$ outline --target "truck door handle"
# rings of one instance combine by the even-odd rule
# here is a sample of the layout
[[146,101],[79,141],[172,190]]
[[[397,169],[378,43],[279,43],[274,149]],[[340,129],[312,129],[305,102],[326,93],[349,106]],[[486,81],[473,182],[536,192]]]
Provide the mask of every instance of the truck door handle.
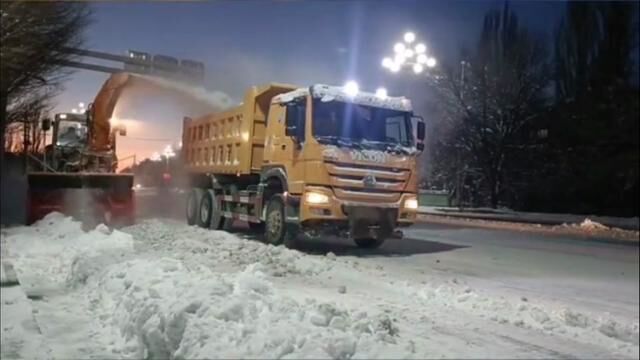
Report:
[[282,150],[285,150],[286,148],[286,144],[282,144],[281,147]]

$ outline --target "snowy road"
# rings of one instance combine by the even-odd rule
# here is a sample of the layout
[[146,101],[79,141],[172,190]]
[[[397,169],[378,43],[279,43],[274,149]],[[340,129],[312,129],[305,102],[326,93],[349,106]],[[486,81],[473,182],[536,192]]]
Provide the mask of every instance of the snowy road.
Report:
[[[207,231],[172,220],[149,219],[137,225],[111,233],[102,228],[84,234],[77,223],[57,215],[29,228],[6,229],[2,237],[9,250],[5,257],[12,261],[24,290],[36,300],[31,302],[35,317],[52,358],[204,358],[462,358],[638,358],[638,248],[515,232],[422,225],[407,231],[407,239],[389,242],[377,251],[363,251],[340,239],[301,242],[298,250],[271,247],[247,238],[251,235]],[[15,332],[5,332],[3,320],[3,342]]]

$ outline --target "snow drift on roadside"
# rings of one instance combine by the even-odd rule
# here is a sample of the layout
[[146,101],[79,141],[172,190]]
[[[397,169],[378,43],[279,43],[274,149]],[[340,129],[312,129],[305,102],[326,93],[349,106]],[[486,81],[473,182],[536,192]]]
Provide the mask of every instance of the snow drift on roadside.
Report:
[[189,269],[178,260],[164,259],[137,259],[108,267],[89,287],[92,303],[99,304],[97,317],[104,320],[106,326],[113,326],[119,330],[120,341],[114,345],[116,349],[125,349],[122,357],[168,358],[327,358],[376,357],[383,354],[406,357],[411,355],[405,344],[400,346],[397,336],[398,330],[388,316],[354,312],[331,303],[321,303],[311,300],[301,303],[280,294],[263,272],[264,266],[257,264],[248,266],[244,271],[230,274],[215,273],[204,267]]
[[[52,214],[32,226],[8,229],[6,235],[18,272],[31,277],[33,282],[54,282],[73,292],[74,308],[86,310],[91,316],[95,333],[91,336],[117,358],[422,358],[449,354],[452,358],[465,355],[465,335],[457,335],[468,321],[499,331],[528,329],[527,335],[551,334],[561,342],[578,341],[580,345],[597,344],[609,353],[636,356],[638,349],[638,324],[619,321],[604,314],[598,316],[538,302],[533,299],[506,298],[493,293],[486,294],[467,287],[463,281],[447,282],[447,278],[434,276],[422,283],[389,279],[370,262],[333,256],[316,256],[243,239],[231,234],[152,220],[116,232],[101,226],[84,233],[78,223],[60,214]],[[527,343],[520,348],[508,344],[506,349],[489,334],[482,343],[487,356],[500,354],[542,357],[550,353],[530,350]],[[334,281],[350,290],[342,299],[319,283]],[[359,286],[363,291],[360,297],[353,295]]]
[[435,285],[418,287],[404,283],[406,293],[416,296],[432,306],[461,309],[495,323],[504,324],[509,324],[522,328],[535,330],[559,336],[566,336],[576,338],[588,338],[593,343],[606,347],[610,347],[612,343],[616,343],[618,349],[632,356],[638,352],[639,338],[639,324],[637,319],[618,319],[606,313],[598,314],[590,314],[566,306],[560,307],[524,297],[519,298],[489,296],[467,286],[464,282],[454,278],[451,283],[443,283]]
[[96,269],[100,267],[99,260],[93,263],[88,259],[102,259],[122,256],[122,253],[133,251],[133,241],[131,235],[116,230],[112,231],[104,225],[98,225],[94,230],[87,232],[83,231],[80,223],[60,213],[54,212],[29,227],[20,227],[6,230],[6,241],[10,249],[8,254],[12,259],[21,282],[32,282],[39,283],[48,287],[83,282],[86,278],[70,278],[70,269],[75,266],[87,266]]

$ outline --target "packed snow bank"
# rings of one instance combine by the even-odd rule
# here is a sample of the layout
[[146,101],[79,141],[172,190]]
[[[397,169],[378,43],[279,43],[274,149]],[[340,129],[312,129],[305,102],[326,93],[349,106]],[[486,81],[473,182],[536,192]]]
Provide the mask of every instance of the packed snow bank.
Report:
[[[472,355],[485,358],[613,357],[636,356],[638,349],[638,324],[618,320],[605,314],[600,317],[566,306],[553,306],[534,300],[519,300],[491,292],[485,293],[470,288],[462,281],[449,281],[447,276],[434,275],[421,282],[387,270],[370,258],[361,258],[313,255],[244,239],[228,233],[202,229],[168,221],[151,220],[117,231],[100,226],[89,232],[82,232],[80,224],[59,214],[52,214],[33,226],[8,229],[6,238],[21,281],[25,275],[31,284],[53,283],[67,292],[34,303],[39,305],[38,321],[46,322],[43,332],[54,346],[53,358],[87,358],[91,355],[104,358],[399,358],[468,357]],[[61,327],[51,325],[67,321],[66,329],[76,329],[74,335],[65,337]],[[70,351],[74,346],[83,348]]]
[[120,355],[124,357],[147,358],[269,358],[350,358],[354,356],[369,358],[385,347],[394,347],[394,353],[399,354],[396,343],[397,330],[388,316],[349,311],[335,304],[312,301],[300,303],[279,293],[264,273],[264,266],[257,264],[248,266],[244,271],[232,274],[216,273],[205,267],[189,269],[180,261],[165,259],[134,260],[111,266],[90,285],[91,302],[98,305],[98,318],[106,320],[104,326],[115,325],[122,336],[116,348],[131,351]]
[[277,247],[259,242],[241,238],[235,235],[222,231],[203,230],[197,227],[191,227],[181,226],[177,228],[169,226],[165,222],[153,219],[122,229],[140,240],[136,243],[140,250],[145,252],[148,248],[165,253],[170,252],[174,258],[184,261],[189,264],[204,265],[215,268],[230,265],[236,270],[241,267],[257,263],[263,266],[262,271],[271,276],[280,277],[291,275],[314,276],[331,269],[334,263],[326,261],[323,257],[310,256],[295,250],[291,250],[281,246]]
[[29,301],[19,286],[3,287],[0,288],[0,297],[2,301],[0,316],[2,320],[2,325],[0,353],[0,358],[5,359],[52,359],[51,355],[46,343],[33,318],[32,311]]
[[604,346],[611,346],[611,339],[619,341],[618,347],[627,349],[632,354],[638,352],[639,338],[639,324],[637,319],[628,321],[617,319],[609,314],[591,314],[571,307],[554,305],[539,301],[531,301],[525,297],[515,298],[506,296],[494,297],[471,288],[454,278],[452,283],[446,283],[433,286],[416,287],[405,283],[405,288],[408,294],[415,296],[430,304],[461,309],[500,324],[510,324],[520,328],[531,329],[559,336],[565,336],[587,338],[592,342]]
[[[87,232],[83,231],[81,223],[54,211],[31,226],[6,229],[6,242],[9,247],[8,255],[13,261],[20,282],[28,286],[35,286],[54,287],[77,284],[85,281],[86,277],[70,277],[70,268],[80,266],[94,269],[98,269],[105,258],[116,258],[122,256],[123,252],[131,252],[133,248],[133,240],[131,235],[115,230],[111,230],[104,225],[98,225],[94,230]],[[95,262],[89,259],[102,259]],[[85,272],[89,274],[88,268]]]
[[579,224],[579,227],[586,230],[605,230],[610,229],[602,224],[593,221],[588,218],[586,218],[583,222]]

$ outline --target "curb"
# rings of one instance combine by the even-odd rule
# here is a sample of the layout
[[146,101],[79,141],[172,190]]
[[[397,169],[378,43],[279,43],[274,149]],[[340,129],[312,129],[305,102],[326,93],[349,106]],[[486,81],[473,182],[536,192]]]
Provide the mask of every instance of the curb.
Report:
[[[530,219],[521,217],[505,215],[500,215],[492,214],[494,215],[472,213],[466,212],[461,213],[451,212],[439,212],[419,211],[418,215],[425,215],[443,217],[480,220],[508,222],[512,223],[535,224],[553,226],[579,224],[576,222],[567,222],[556,220],[540,218],[536,219]],[[618,229],[628,231],[639,231],[638,227],[623,225],[614,225],[603,223],[601,224],[613,229]],[[586,219],[588,216],[584,215]]]
[[557,227],[555,223],[550,226],[538,223],[511,222],[492,219],[472,218],[460,216],[449,216],[440,214],[420,213],[421,218],[417,218],[417,223],[426,223],[441,224],[453,226],[462,226],[489,229],[530,232],[545,235],[562,235],[574,237],[579,241],[616,245],[638,247],[640,244],[637,231],[633,231],[617,229],[611,229],[600,232],[586,232],[577,228],[565,227]]

